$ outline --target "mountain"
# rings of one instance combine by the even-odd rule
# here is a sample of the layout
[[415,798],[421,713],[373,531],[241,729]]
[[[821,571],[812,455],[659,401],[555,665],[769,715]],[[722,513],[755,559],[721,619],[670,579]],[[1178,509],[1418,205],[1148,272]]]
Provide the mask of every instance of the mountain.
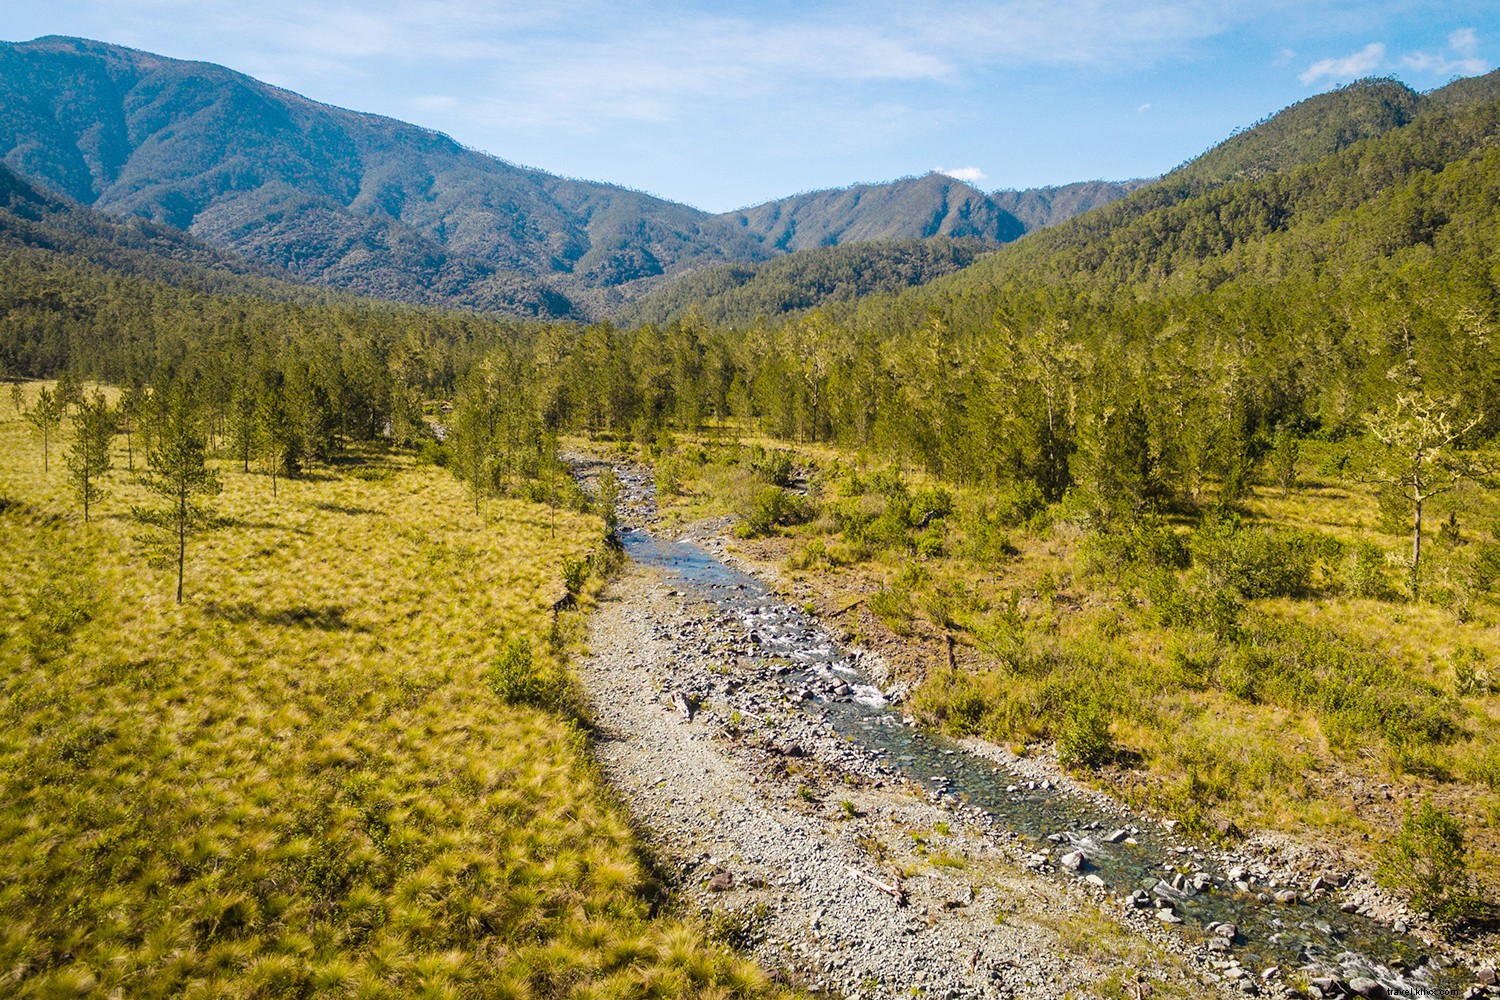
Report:
[[786,252],[851,243],[945,236],[951,238],[972,237],[996,243],[1013,241],[1026,231],[1022,222],[980,191],[963,182],[935,172],[921,177],[906,178],[888,183],[856,185],[848,188],[812,191],[719,216],[741,231],[777,250]]
[[[1087,314],[1106,325],[1125,312],[1165,308],[1145,303],[1232,301],[1238,294],[1256,299],[1256,327],[1339,302],[1368,301],[1369,316],[1383,316],[1380,294],[1398,302],[1410,293],[1389,288],[1428,287],[1435,302],[1450,294],[1466,308],[1488,316],[1489,262],[1500,249],[1494,206],[1500,201],[1500,71],[1418,96],[1389,81],[1366,82],[1296,104],[1159,180],[1114,203],[996,250],[962,271],[905,293],[898,303],[871,301],[868,309],[883,322],[920,326],[933,308],[951,310],[955,328],[988,328],[999,309],[1016,316],[1034,310],[1071,319]],[[1348,323],[1350,309],[1325,321],[1331,326]]]
[[573,314],[610,298],[601,289],[628,296],[634,284],[705,263],[765,258],[760,242],[701,211],[615,186],[562,179],[466,149],[446,136],[387,118],[328,107],[216,65],[181,61],[82,39],[46,38],[0,46],[0,160],[34,181],[115,216],[136,216],[178,228],[309,281],[391,299],[550,316]]
[[1118,200],[1151,183],[1150,179],[1137,179],[1122,182],[1092,181],[1030,189],[994,191],[989,197],[995,204],[1021,221],[1027,232],[1056,225],[1092,209]]
[[758,264],[719,265],[688,274],[632,303],[616,317],[622,324],[666,323],[693,311],[712,324],[743,328],[762,318],[770,320],[817,307],[847,304],[864,295],[895,292],[920,285],[962,269],[993,249],[992,245],[974,237],[955,240],[943,236],[924,239],[862,243],[805,249]]
[[1413,120],[1424,100],[1418,93],[1394,79],[1371,78],[1300,101],[1220,143],[1167,175],[1168,179],[1212,185],[1238,179],[1250,179],[1326,156],[1360,141],[1401,127]]
[[326,293],[295,283],[289,274],[209,245],[171,227],[136,218],[118,219],[41,190],[0,164],[0,250],[46,253],[105,273],[138,277],[215,292],[242,292],[286,300],[308,300],[326,297]]

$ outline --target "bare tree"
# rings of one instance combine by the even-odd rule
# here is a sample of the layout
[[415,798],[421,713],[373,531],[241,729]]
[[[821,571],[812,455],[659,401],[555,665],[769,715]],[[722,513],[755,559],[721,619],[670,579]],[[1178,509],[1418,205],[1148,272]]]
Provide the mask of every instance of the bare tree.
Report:
[[1439,400],[1420,392],[1398,393],[1395,404],[1380,410],[1366,420],[1378,446],[1363,478],[1389,501],[1411,511],[1410,587],[1413,598],[1419,597],[1424,507],[1433,498],[1453,491],[1469,472],[1466,465],[1454,452],[1453,445],[1482,419],[1477,415],[1460,427],[1453,419],[1456,402]]

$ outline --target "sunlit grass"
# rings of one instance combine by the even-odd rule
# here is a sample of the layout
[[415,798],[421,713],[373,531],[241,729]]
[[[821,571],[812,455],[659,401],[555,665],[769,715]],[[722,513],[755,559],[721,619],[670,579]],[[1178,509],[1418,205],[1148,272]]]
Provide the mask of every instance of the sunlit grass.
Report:
[[544,660],[563,558],[588,555],[602,530],[594,517],[558,511],[554,538],[545,506],[493,500],[478,517],[448,473],[374,451],[279,486],[223,464],[222,526],[189,543],[186,604],[174,605],[172,571],[147,567],[129,506],[147,499],[130,481],[120,438],[106,502],[88,527],[74,512],[55,445],[51,475],[42,477],[40,448],[0,399],[0,668],[0,993],[27,996],[522,996],[759,995],[768,989],[758,971],[709,944],[698,930],[649,914],[650,877],[626,817],[603,787],[580,729],[565,714],[505,705],[488,690],[483,675],[510,635],[528,635]]

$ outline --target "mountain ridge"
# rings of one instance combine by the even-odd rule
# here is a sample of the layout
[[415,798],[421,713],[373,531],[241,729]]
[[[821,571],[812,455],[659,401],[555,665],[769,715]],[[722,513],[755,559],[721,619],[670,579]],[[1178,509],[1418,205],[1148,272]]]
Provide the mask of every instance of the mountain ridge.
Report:
[[1018,236],[1025,227],[984,193],[950,178],[921,177],[814,193],[718,215],[617,185],[560,177],[464,146],[443,133],[395,119],[323,103],[213,63],[178,59],[89,39],[47,36],[28,42],[0,43],[0,160],[32,181],[114,216],[137,216],[174,227],[306,282],[387,299],[545,318],[582,318],[610,314],[675,277],[720,263],[754,264],[800,246],[943,235],[1003,241]]

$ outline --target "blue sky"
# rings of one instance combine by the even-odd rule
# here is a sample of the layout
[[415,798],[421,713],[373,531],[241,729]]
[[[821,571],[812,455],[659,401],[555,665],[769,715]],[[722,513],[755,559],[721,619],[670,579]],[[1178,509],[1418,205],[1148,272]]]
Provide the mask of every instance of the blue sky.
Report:
[[14,42],[46,34],[81,35],[179,57],[220,63],[327,103],[391,116],[440,130],[469,146],[555,173],[619,183],[718,212],[797,192],[944,170],[987,190],[1160,174],[1286,104],[1365,75],[1395,75],[1420,91],[1495,68],[1500,57],[1500,3],[1495,0],[1037,0],[602,3],[591,0],[433,0],[386,4],[306,0],[0,0],[0,37]]

